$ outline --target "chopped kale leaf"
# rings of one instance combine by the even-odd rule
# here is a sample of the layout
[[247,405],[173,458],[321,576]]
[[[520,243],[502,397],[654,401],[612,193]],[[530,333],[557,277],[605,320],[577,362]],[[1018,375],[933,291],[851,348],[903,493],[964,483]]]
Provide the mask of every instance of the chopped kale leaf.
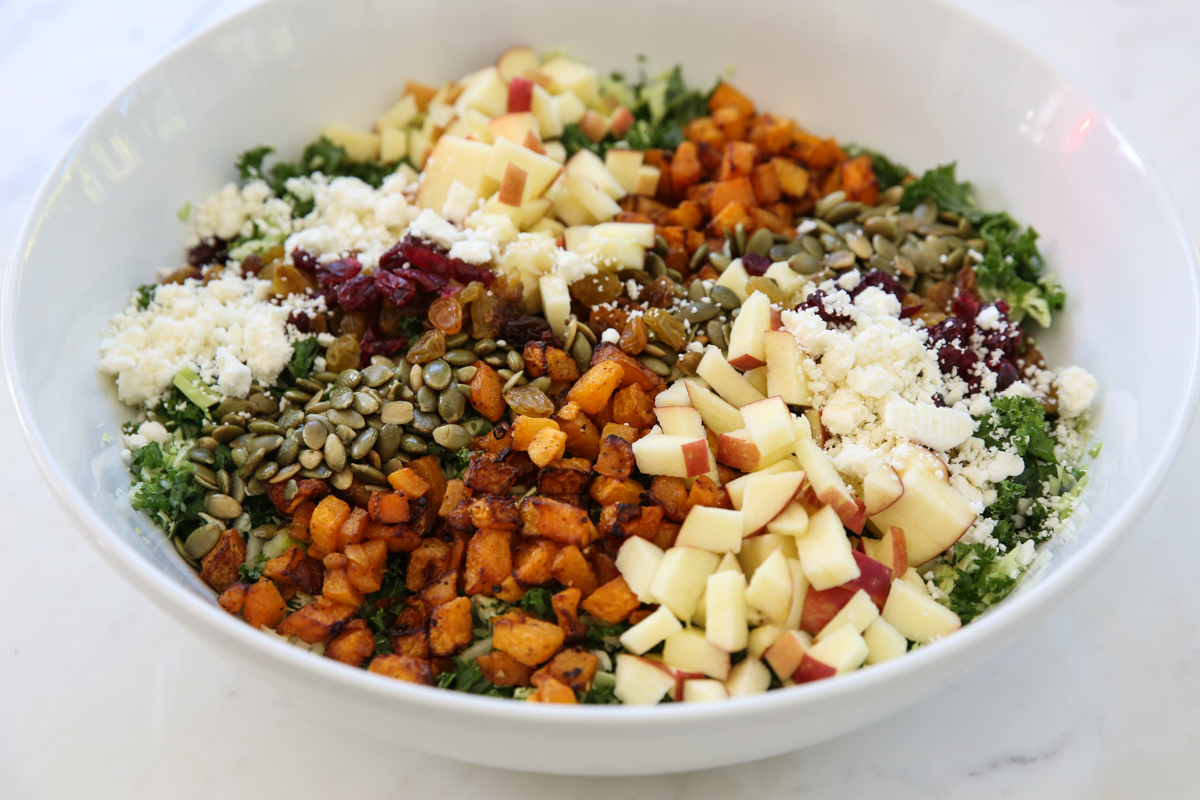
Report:
[[552,604],[552,592],[544,587],[534,587],[529,589],[519,603],[521,609],[532,615],[548,621],[556,618]]

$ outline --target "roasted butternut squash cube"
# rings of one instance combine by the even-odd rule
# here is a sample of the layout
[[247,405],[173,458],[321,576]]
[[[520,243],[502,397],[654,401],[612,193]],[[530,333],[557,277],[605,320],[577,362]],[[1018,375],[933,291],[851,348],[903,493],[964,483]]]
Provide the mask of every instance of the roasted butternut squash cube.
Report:
[[490,595],[499,590],[504,579],[512,574],[511,533],[506,530],[486,528],[480,530],[471,538],[466,553],[465,590],[468,595],[481,594]]
[[372,540],[359,544],[351,544],[346,547],[344,553],[347,559],[347,578],[351,585],[360,592],[367,594],[380,590],[386,572],[387,548],[386,541]]
[[572,544],[581,548],[585,547],[597,538],[597,532],[586,511],[575,506],[547,498],[531,497],[526,501],[533,510],[536,534],[565,544]]
[[552,578],[552,570],[555,558],[562,545],[552,540],[540,538],[523,538],[516,545],[514,559],[514,577],[523,584],[529,586],[538,586],[549,582]]
[[429,483],[411,468],[405,467],[388,474],[388,482],[396,491],[403,492],[407,498],[416,498],[425,495],[431,488]]
[[368,671],[388,677],[408,682],[431,686],[434,682],[434,674],[430,663],[426,660],[392,654],[386,654],[373,657],[368,667]]
[[505,687],[516,686],[521,687],[528,686],[534,669],[521,663],[507,653],[499,650],[494,650],[477,658],[476,662],[479,666],[485,680],[498,687]]
[[621,384],[624,378],[623,366],[614,362],[597,362],[572,386],[567,396],[568,401],[576,403],[585,414],[598,413]]
[[585,597],[596,589],[597,585],[595,576],[589,563],[578,547],[571,545],[560,550],[555,559],[552,569],[552,577],[565,587],[579,589]]
[[471,644],[473,637],[473,626],[470,599],[465,597],[459,597],[449,602],[437,606],[430,615],[429,638],[430,649],[433,655],[445,657],[456,655]]
[[599,455],[595,465],[595,470],[598,474],[623,481],[629,478],[635,464],[635,456],[631,444],[623,438],[613,435],[608,435],[602,442]]
[[217,592],[222,592],[238,579],[240,566],[246,562],[246,546],[241,534],[235,530],[227,529],[220,536],[217,543],[209,553],[201,559],[201,568],[200,578]]
[[623,577],[618,576],[600,587],[579,604],[581,608],[595,618],[612,625],[623,621],[640,606],[637,596],[630,590]]
[[254,628],[264,627],[275,629],[287,614],[286,604],[283,597],[274,582],[266,578],[262,578],[247,590],[242,613],[246,622]]
[[595,676],[598,664],[598,657],[590,652],[577,648],[563,650],[556,654],[553,659],[538,670],[531,679],[536,686],[539,682],[539,675],[546,675],[568,686],[575,691],[586,692],[590,689]]
[[512,448],[519,451],[528,451],[533,440],[543,429],[548,428],[559,430],[559,424],[551,418],[542,418],[520,415],[515,418],[512,428]]
[[494,648],[507,653],[519,662],[527,666],[535,667],[550,659],[564,642],[564,634],[560,626],[530,616],[519,610],[515,610],[492,618]]
[[374,636],[368,628],[365,620],[359,619],[352,619],[344,626],[339,634],[330,641],[326,647],[324,656],[355,667],[360,667],[362,662],[374,654],[376,645]]
[[279,625],[276,630],[280,635],[286,636],[295,635],[308,644],[314,644],[327,639],[337,624],[355,615],[356,607],[337,602],[320,595],[311,603],[288,615]]
[[312,538],[312,548],[317,556],[322,557],[337,550],[337,537],[342,525],[351,514],[351,506],[336,496],[328,495],[315,507],[310,524],[310,531]]

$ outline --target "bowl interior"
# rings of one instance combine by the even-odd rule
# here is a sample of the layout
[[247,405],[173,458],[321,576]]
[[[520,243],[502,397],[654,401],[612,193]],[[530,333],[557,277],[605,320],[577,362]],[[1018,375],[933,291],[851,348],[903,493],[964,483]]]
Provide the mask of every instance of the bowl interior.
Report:
[[[240,624],[211,610],[211,596],[158,532],[118,497],[128,485],[116,433],[127,413],[96,369],[98,335],[135,287],[182,262],[183,230],[175,211],[235,178],[232,164],[238,152],[266,142],[290,158],[329,120],[367,127],[412,78],[436,83],[476,69],[512,43],[562,48],[604,69],[637,70],[635,55],[645,53],[652,72],[680,62],[692,83],[705,83],[733,64],[736,83],[765,109],[796,118],[812,131],[879,149],[917,171],[955,159],[961,176],[974,180],[984,207],[1004,208],[1042,232],[1051,267],[1068,290],[1068,310],[1040,340],[1054,364],[1078,363],[1094,373],[1101,386],[1095,434],[1105,444],[1074,537],[1036,582],[1063,585],[1145,505],[1173,453],[1196,399],[1197,283],[1192,245],[1162,183],[1101,107],[1044,63],[981,24],[931,0],[774,3],[754,0],[739,5],[736,21],[717,3],[641,3],[613,0],[602,14],[537,0],[513,8],[485,2],[456,3],[451,34],[444,4],[280,0],[256,7],[197,38],[146,72],[91,122],[49,178],[29,218],[10,271],[4,305],[4,357],[19,412],[38,463],[85,525],[89,539],[137,584],[226,643],[246,643]],[[975,625],[975,637],[1014,635],[1054,592],[1036,585]],[[795,724],[779,744],[725,757],[725,763],[787,750],[827,736]],[[394,699],[426,696],[356,675],[361,691]],[[326,666],[302,667],[271,642],[257,652],[330,677]],[[763,706],[734,703],[692,718],[713,720]],[[718,763],[698,753],[675,756],[669,769]],[[795,709],[821,693],[801,689],[774,702]],[[586,771],[599,757],[581,757],[566,771]],[[631,761],[623,771],[659,771]],[[895,689],[906,703],[917,690]],[[881,714],[862,712],[855,725]],[[535,713],[515,706],[506,715]]]

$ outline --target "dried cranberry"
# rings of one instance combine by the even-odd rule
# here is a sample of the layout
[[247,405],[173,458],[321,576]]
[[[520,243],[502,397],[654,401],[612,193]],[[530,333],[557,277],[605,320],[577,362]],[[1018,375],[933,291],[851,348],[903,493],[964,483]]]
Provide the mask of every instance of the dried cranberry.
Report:
[[408,268],[396,269],[396,273],[402,276],[410,282],[418,286],[427,291],[440,292],[449,286],[447,278],[440,275]]
[[367,329],[360,343],[360,368],[367,366],[371,356],[376,355],[390,356],[406,347],[408,343],[407,337],[400,337],[393,339],[382,339],[378,337],[373,329]]
[[292,255],[293,264],[300,270],[315,278],[319,264],[317,257],[310,253],[299,248],[294,248]]
[[956,317],[973,323],[981,307],[974,297],[970,294],[963,293],[954,298],[951,304],[952,311]]
[[457,259],[452,259],[434,245],[423,240],[408,236],[383,254],[380,259],[380,267],[391,270],[403,268],[406,263],[416,269],[465,283],[475,280],[487,285],[493,283],[494,275],[491,270],[474,266]]
[[453,260],[454,270],[454,278],[460,282],[465,284],[473,281],[477,281],[485,285],[491,285],[495,279],[495,275],[492,270],[483,267],[479,267],[460,260]]
[[189,249],[187,257],[187,261],[190,266],[197,267],[203,267],[212,264],[224,264],[227,258],[227,243],[222,239],[215,237],[211,237]]
[[362,271],[362,265],[357,259],[351,257],[324,264],[319,264],[316,268],[316,275],[320,283],[326,285],[334,285],[346,282],[357,276]]
[[911,306],[903,306],[900,313],[900,319],[909,319],[916,316],[924,310],[924,305],[913,305]]
[[244,259],[241,264],[241,269],[244,276],[257,276],[263,267],[261,258],[256,254],[251,254]]
[[797,306],[798,310],[811,309],[815,311],[820,318],[828,324],[851,324],[852,320],[849,316],[830,309],[826,304],[827,296],[823,290],[816,290]]
[[549,324],[544,318],[531,316],[521,316],[505,323],[503,331],[506,342],[511,346],[524,345],[530,342],[543,341],[555,347],[562,347],[561,343],[554,334]]
[[416,291],[412,284],[404,276],[378,268],[373,274],[375,289],[381,294],[397,306],[404,306],[415,296]]
[[1004,299],[1000,299],[994,304],[999,311],[1004,315],[1005,319],[1007,319],[1011,309],[1007,303]]
[[[870,269],[861,279],[857,287],[850,293],[853,298],[866,289],[873,286],[894,296],[902,302],[907,293],[905,289],[890,275],[878,269]],[[909,316],[919,312],[921,307],[917,306],[915,311],[911,312]]]
[[748,274],[752,276],[763,276],[772,263],[768,257],[755,253],[747,253],[741,257],[743,267]]
[[368,275],[359,275],[337,286],[337,303],[344,309],[350,311],[363,310],[368,308],[377,301],[378,297],[374,279]]
[[287,320],[287,324],[293,326],[302,333],[308,333],[310,328],[310,318],[307,314],[296,311],[291,311]]
[[1002,392],[1008,388],[1019,379],[1019,374],[1015,366],[1007,360],[1002,360],[992,369],[996,374],[996,392]]

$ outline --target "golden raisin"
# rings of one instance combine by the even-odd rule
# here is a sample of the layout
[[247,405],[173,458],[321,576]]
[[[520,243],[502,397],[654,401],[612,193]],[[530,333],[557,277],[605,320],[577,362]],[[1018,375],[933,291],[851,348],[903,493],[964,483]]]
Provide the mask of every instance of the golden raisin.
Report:
[[444,334],[453,335],[461,331],[463,315],[460,303],[454,297],[440,297],[431,304],[428,314],[429,321]]
[[645,324],[640,316],[633,316],[628,319],[620,336],[618,344],[621,350],[630,355],[637,356],[646,346],[648,338]]
[[781,305],[786,303],[787,299],[782,290],[774,280],[761,276],[752,276],[747,280],[746,289],[747,294],[751,294],[756,291],[761,292],[766,295],[772,304]]
[[353,335],[343,335],[338,337],[330,344],[325,353],[326,369],[332,372],[340,372],[347,369],[353,369],[358,367],[360,358],[359,340]]
[[610,273],[598,273],[583,278],[571,284],[570,291],[571,295],[585,305],[590,306],[613,301],[622,293],[622,283],[616,276]]
[[673,305],[675,298],[675,286],[671,280],[665,276],[656,279],[642,289],[639,299],[650,306],[662,309]]
[[338,331],[339,335],[352,335],[360,339],[366,331],[368,327],[368,322],[367,315],[361,311],[347,311],[342,318],[339,324]]
[[505,401],[512,409],[515,414],[531,417],[549,417],[554,411],[554,405],[545,394],[535,386],[526,385],[511,389],[505,395]]
[[676,319],[668,312],[659,308],[651,308],[645,312],[644,319],[646,326],[655,333],[659,340],[668,347],[677,352],[681,351],[687,343],[687,333],[683,323]]
[[439,330],[435,329],[426,332],[421,337],[410,349],[405,359],[411,364],[425,364],[440,358],[446,353],[446,346],[445,335]]
[[312,286],[306,275],[293,265],[281,263],[275,266],[272,276],[272,290],[276,295],[303,294]]

